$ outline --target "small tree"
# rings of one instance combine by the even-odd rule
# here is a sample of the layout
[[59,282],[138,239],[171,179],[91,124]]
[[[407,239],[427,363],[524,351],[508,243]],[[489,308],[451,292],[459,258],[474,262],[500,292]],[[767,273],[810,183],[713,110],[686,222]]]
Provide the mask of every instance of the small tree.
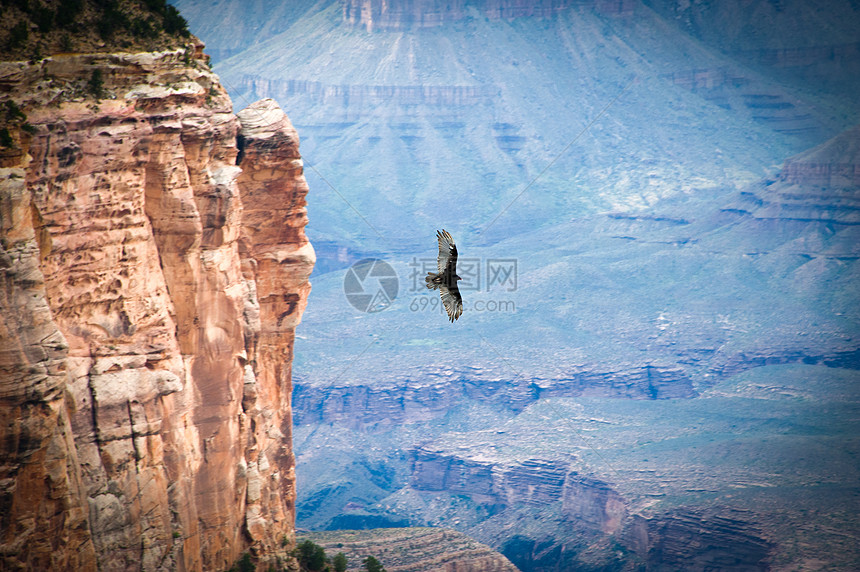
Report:
[[100,68],[95,68],[92,72],[91,76],[87,84],[89,92],[97,99],[100,99],[104,96],[102,72]]
[[12,148],[14,145],[14,141],[7,127],[3,127],[0,131],[0,146],[8,148]]
[[323,548],[317,545],[310,540],[306,540],[298,545],[299,559],[300,564],[305,568],[312,571],[321,571],[325,568],[326,562],[326,556]]
[[7,42],[8,47],[11,49],[15,49],[25,45],[29,37],[29,29],[26,22],[22,20],[17,23],[11,28]]
[[5,116],[8,121],[14,121],[20,119],[26,119],[26,115],[13,100],[7,100],[5,103]]
[[373,556],[368,556],[363,562],[364,569],[368,572],[386,572],[380,561]]
[[254,572],[256,568],[251,557],[248,552],[242,554],[240,558],[229,570],[229,572]]
[[187,22],[185,19],[175,7],[171,5],[166,5],[164,12],[164,28],[167,33],[171,35],[179,35],[183,37],[187,37],[191,34],[187,28]]
[[82,0],[60,0],[56,15],[55,20],[61,27],[68,29],[74,29],[76,19],[83,9],[83,5]]
[[348,564],[348,561],[345,555],[341,551],[338,554],[334,556],[333,560],[334,572],[346,572]]

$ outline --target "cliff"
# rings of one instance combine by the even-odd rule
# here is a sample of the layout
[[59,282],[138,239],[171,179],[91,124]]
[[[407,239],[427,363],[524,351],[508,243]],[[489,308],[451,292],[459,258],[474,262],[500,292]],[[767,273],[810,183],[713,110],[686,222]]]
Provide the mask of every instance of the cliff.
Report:
[[299,538],[306,538],[323,547],[330,556],[342,552],[347,558],[349,571],[362,571],[361,562],[370,555],[379,560],[388,572],[516,572],[517,568],[501,554],[455,530],[440,528],[391,528],[358,531],[345,530],[303,533]]
[[291,439],[291,364],[294,332],[306,304],[314,253],[304,234],[306,186],[295,129],[272,101],[258,102],[236,116],[216,76],[209,70],[200,46],[145,53],[62,54],[36,61],[0,63],[0,79],[8,112],[0,178],[0,251],[2,306],[0,325],[0,459],[0,569],[227,569],[245,550],[266,561],[284,555],[294,531],[295,476]]
[[[485,431],[452,431],[413,447],[409,480],[405,487],[362,510],[429,524],[456,523],[457,529],[500,551],[522,570],[595,569],[790,569],[814,557],[836,569],[856,569],[857,550],[839,537],[857,538],[853,492],[857,469],[849,461],[857,451],[852,434],[858,424],[848,420],[857,403],[856,372],[809,365],[766,365],[728,378],[696,398],[659,402],[597,398],[546,399],[527,408],[514,419]],[[813,529],[812,520],[834,523],[827,531]],[[814,440],[822,433],[842,450]],[[356,498],[348,491],[340,498]]]
[[297,424],[334,423],[354,428],[419,422],[443,416],[452,408],[467,400],[480,400],[518,411],[544,397],[598,396],[635,399],[666,399],[695,397],[696,393],[690,377],[682,368],[675,366],[619,364],[617,369],[607,371],[606,365],[591,364],[572,367],[560,379],[545,379],[537,377],[507,381],[492,370],[424,368],[418,375],[392,380],[378,377],[375,384],[297,385],[294,394],[294,413]]

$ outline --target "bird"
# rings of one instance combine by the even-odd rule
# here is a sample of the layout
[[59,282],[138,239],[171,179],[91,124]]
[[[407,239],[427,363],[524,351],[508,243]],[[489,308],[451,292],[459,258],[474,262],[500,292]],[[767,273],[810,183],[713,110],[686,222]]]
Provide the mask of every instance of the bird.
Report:
[[456,282],[463,279],[456,274],[456,267],[458,255],[457,247],[451,235],[444,230],[437,230],[437,237],[439,248],[437,263],[438,273],[429,272],[425,279],[427,288],[432,290],[437,288],[440,290],[441,300],[451,322],[457,320],[463,312],[462,298]]

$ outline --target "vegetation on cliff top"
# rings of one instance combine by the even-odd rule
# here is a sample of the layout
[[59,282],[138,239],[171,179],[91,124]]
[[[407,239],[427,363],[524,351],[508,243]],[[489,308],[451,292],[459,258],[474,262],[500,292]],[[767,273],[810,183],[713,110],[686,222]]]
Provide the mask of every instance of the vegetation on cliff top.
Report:
[[[290,555],[295,561],[291,563],[286,563],[277,558],[277,566],[269,565],[269,571],[285,571],[290,570],[300,572],[346,572],[348,564],[346,556],[341,552],[330,558],[326,554],[324,548],[309,540],[304,540],[291,551]],[[246,551],[227,572],[253,572],[256,568],[253,557]],[[363,562],[364,570],[371,572],[386,572],[380,562],[375,557],[369,557]],[[288,543],[285,537],[284,544]]]
[[186,21],[175,7],[167,4],[165,0],[62,0],[58,1],[38,0],[0,0],[0,45],[3,60],[39,59],[55,53],[129,51],[152,51],[180,46],[191,37]]

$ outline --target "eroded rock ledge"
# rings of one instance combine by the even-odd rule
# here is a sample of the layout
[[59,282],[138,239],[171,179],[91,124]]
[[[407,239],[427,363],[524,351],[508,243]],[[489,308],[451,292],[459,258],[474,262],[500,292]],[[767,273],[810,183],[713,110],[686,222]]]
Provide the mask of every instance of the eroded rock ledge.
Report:
[[26,115],[30,127],[10,130],[15,144],[4,156],[0,179],[0,419],[0,568],[7,569],[96,569],[227,570],[244,550],[268,560],[285,554],[294,533],[295,476],[291,437],[291,369],[294,331],[305,307],[315,255],[304,233],[306,187],[295,129],[273,101],[263,101],[234,116],[230,101],[197,45],[185,50],[137,54],[86,54],[55,56],[35,63],[0,63],[0,84]]
[[443,528],[390,528],[367,530],[344,530],[304,533],[300,537],[321,545],[330,556],[342,552],[347,558],[348,570],[359,570],[361,562],[370,555],[378,558],[387,571],[398,572],[517,572],[517,568],[501,554],[455,530]]

